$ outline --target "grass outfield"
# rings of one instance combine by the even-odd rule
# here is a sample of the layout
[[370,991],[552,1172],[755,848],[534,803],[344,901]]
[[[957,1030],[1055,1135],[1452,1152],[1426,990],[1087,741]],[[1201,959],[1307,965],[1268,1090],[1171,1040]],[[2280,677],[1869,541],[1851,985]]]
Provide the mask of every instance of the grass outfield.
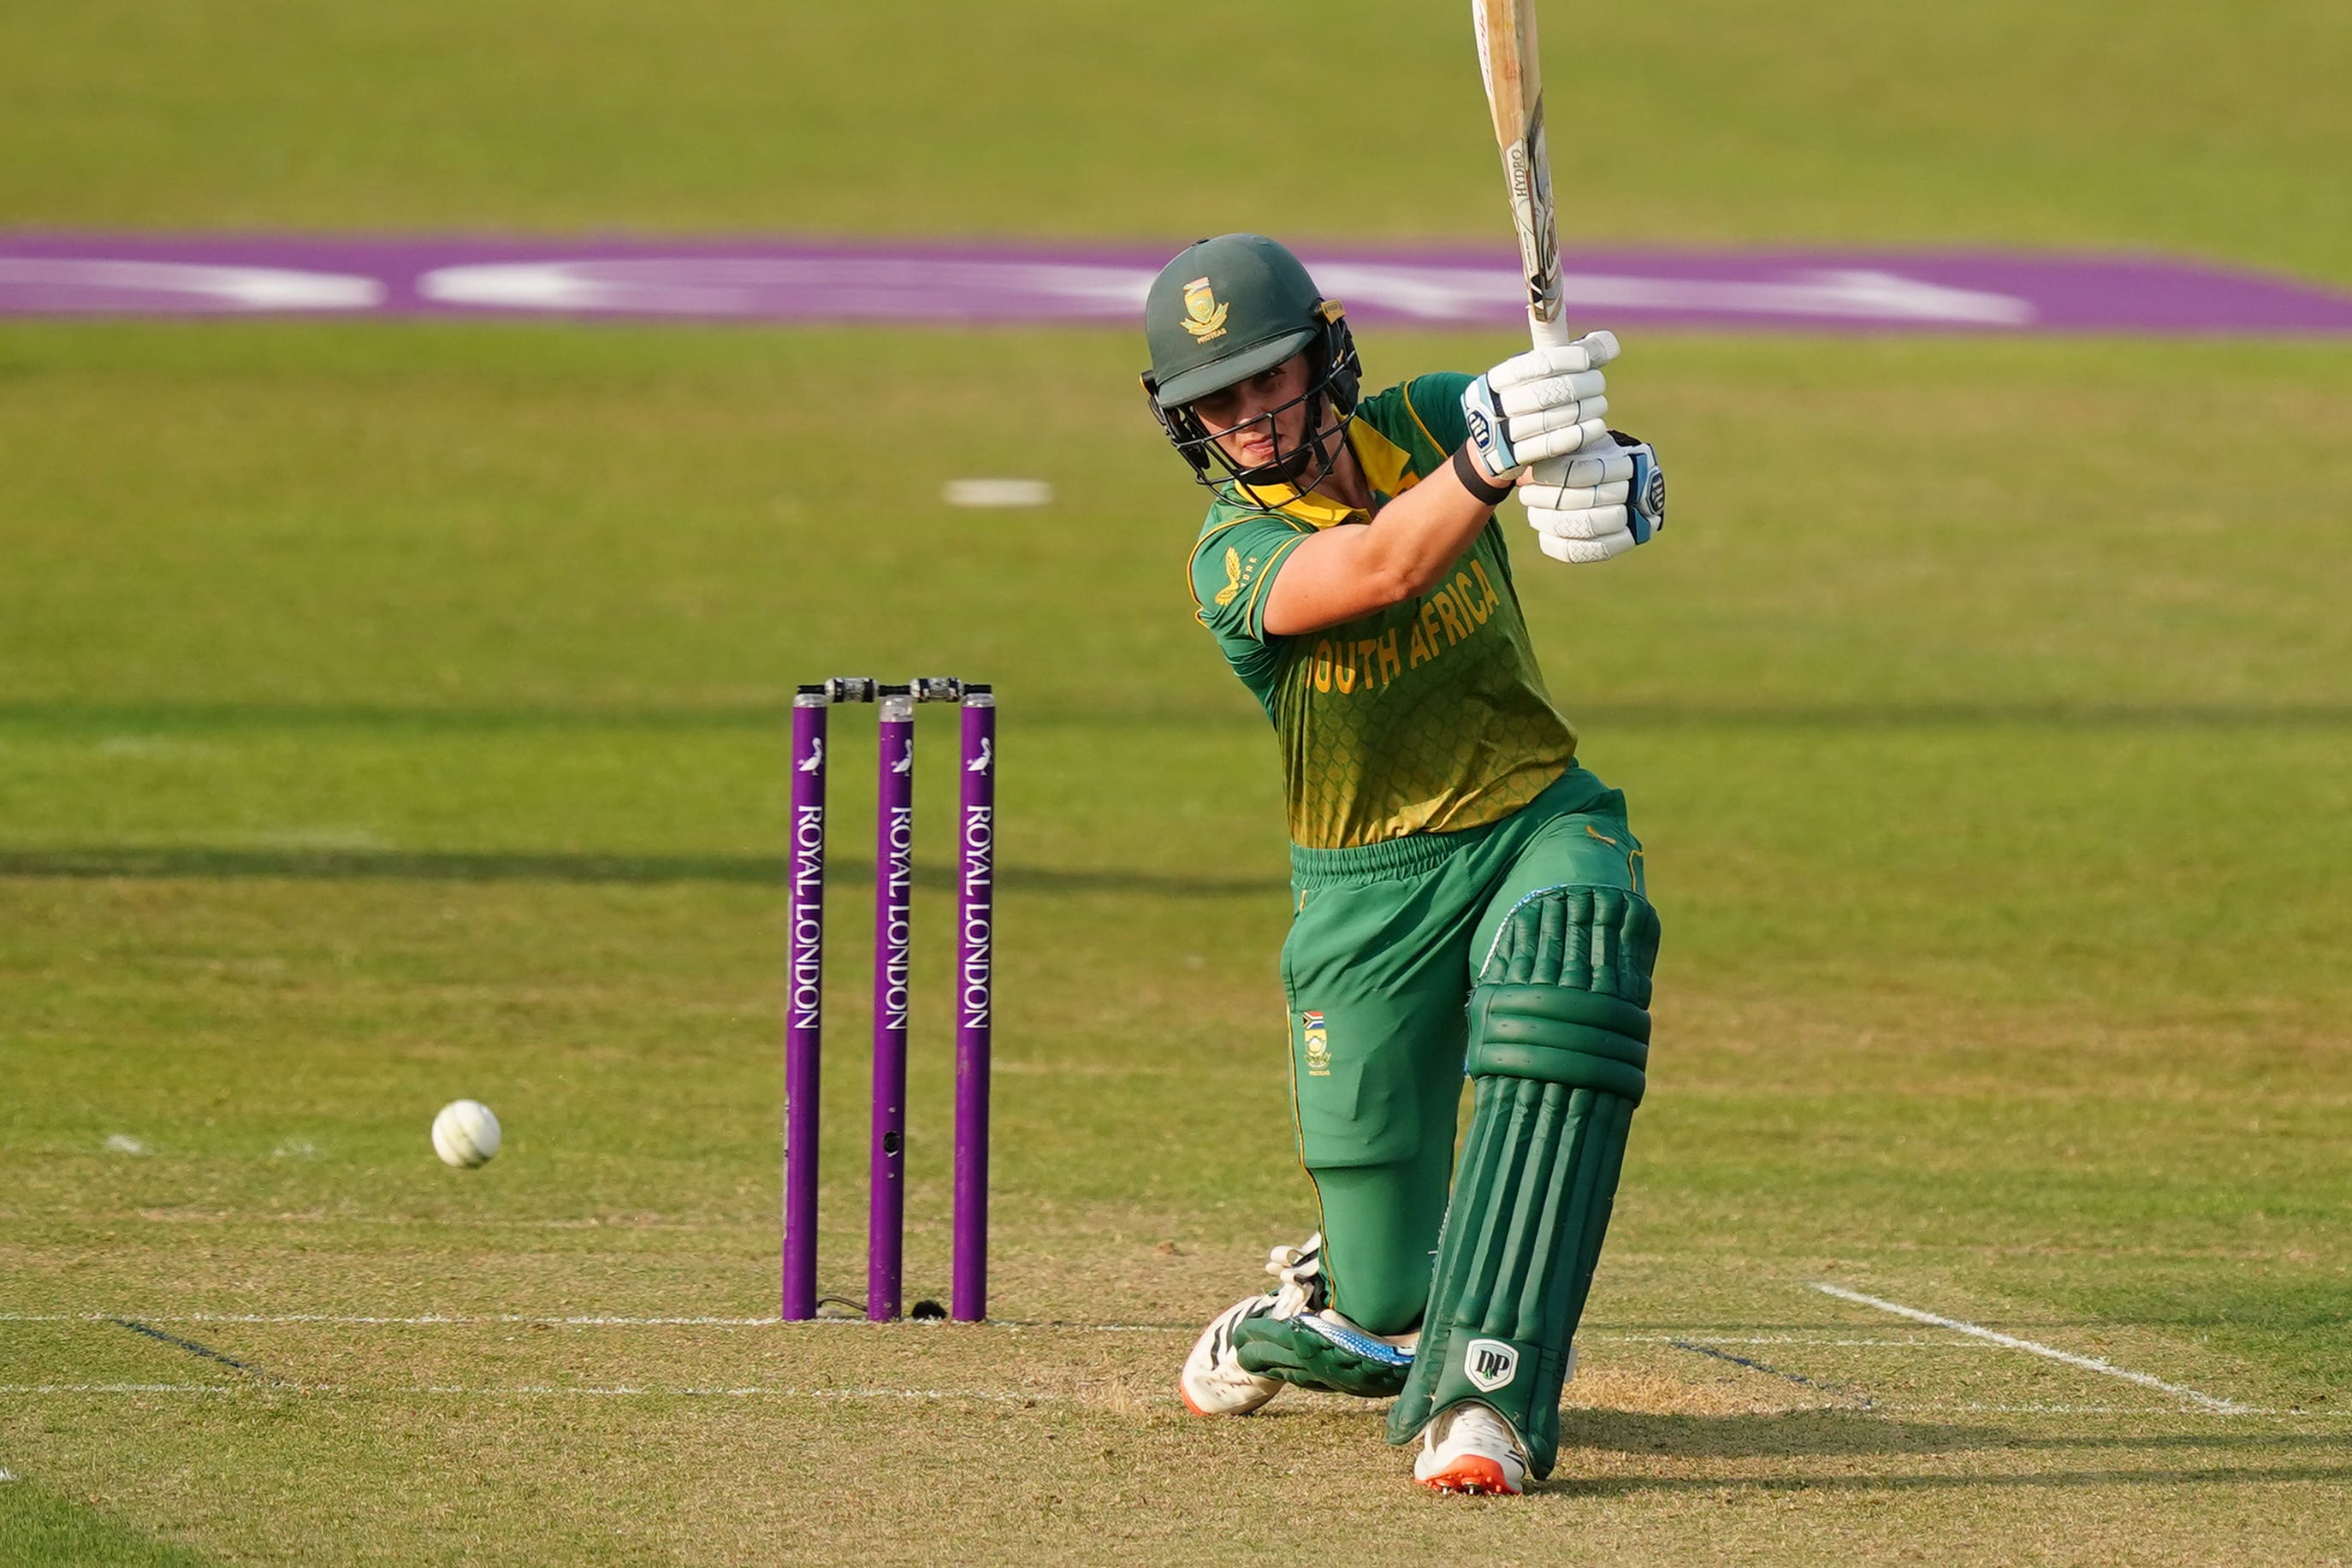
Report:
[[[1052,234],[1169,241],[1252,225],[1288,235],[1501,237],[1499,183],[1460,0],[1265,5],[1202,0],[1162,16],[1078,0],[755,7],[698,0],[420,0],[368,8],[277,0],[88,0],[0,27],[0,143],[39,152],[0,162],[0,225],[763,230],[835,234]],[[2352,121],[2336,105],[2352,69],[2352,19],[2340,0],[2254,0],[2229,6],[1990,0],[1942,7],[1811,0],[1759,7],[1660,0],[1622,16],[1554,5],[1546,18],[1553,149],[1569,235],[1601,241],[1996,242],[2187,251],[2352,283],[2352,206],[2341,199]]]
[[[0,329],[0,1562],[839,1561],[847,1556],[1295,1561],[1302,1538],[1330,1560],[2330,1561],[2352,1552],[2351,943],[2352,626],[2340,612],[2352,362],[2324,347],[1647,338],[1612,384],[1677,465],[1675,528],[1628,561],[1571,571],[1521,551],[1523,593],[1591,765],[1631,791],[1667,926],[1656,1055],[1551,1490],[1519,1504],[1442,1506],[1415,1493],[1360,1406],[1290,1396],[1252,1422],[1194,1423],[1170,1387],[1193,1325],[1247,1287],[1263,1248],[1302,1228],[1272,956],[1286,920],[1275,757],[1262,721],[1192,621],[1179,570],[1198,507],[1129,394],[1135,346],[1118,336],[297,327]],[[1018,1329],[756,1325],[774,1306],[784,697],[795,678],[866,668],[992,675],[1005,704],[995,1312]],[[928,728],[908,1296],[944,1292],[947,729]],[[855,1295],[862,1221],[861,941],[837,942],[824,1283]],[[434,1163],[425,1124],[459,1093],[500,1111],[509,1148],[478,1174]],[[950,512],[933,499],[947,477],[1012,471],[1052,478],[1061,499],[1041,513]],[[1370,344],[1374,378],[1493,359],[1500,341],[1384,334]],[[2160,1381],[2160,1387],[1821,1292],[1823,1281]],[[864,844],[863,726],[843,724],[836,790],[846,860]],[[844,873],[836,925],[860,931],[859,878]]]

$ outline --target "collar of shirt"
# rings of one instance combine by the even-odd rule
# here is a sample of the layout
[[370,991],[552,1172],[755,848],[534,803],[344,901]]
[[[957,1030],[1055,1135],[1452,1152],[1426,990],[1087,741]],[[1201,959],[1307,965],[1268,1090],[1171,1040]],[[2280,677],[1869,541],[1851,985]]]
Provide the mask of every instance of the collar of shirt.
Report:
[[[1420,481],[1411,470],[1409,454],[1359,417],[1349,422],[1347,438],[1376,497],[1383,502],[1403,493]],[[1368,513],[1311,491],[1302,496],[1289,485],[1248,486],[1236,498],[1253,498],[1260,508],[1280,512],[1319,529],[1347,522],[1368,520]]]

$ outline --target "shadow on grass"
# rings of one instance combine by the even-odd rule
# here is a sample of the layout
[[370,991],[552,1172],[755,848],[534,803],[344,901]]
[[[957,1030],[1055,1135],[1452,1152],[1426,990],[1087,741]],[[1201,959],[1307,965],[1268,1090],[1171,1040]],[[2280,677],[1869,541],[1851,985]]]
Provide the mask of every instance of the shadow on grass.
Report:
[[2352,1481],[2352,1466],[2216,1466],[2191,1468],[2121,1469],[1995,1473],[1843,1475],[1796,1474],[1739,1477],[1577,1478],[1563,1466],[1538,1494],[1562,1501],[1658,1493],[1770,1492],[1915,1492],[2122,1487],[2171,1488],[2188,1485],[2247,1486]]
[[105,1564],[110,1568],[200,1568],[210,1560],[190,1550],[152,1538],[130,1521],[19,1479],[0,1484],[0,1559],[11,1563]]
[[2303,1433],[2216,1431],[2212,1432],[2151,1435],[2107,1434],[2003,1437],[2001,1446],[2016,1449],[2080,1448],[2190,1448],[2284,1450],[2293,1448],[2352,1449],[2352,1432]]
[[[102,847],[0,852],[0,877],[105,880],[247,879],[616,884],[721,883],[783,888],[784,857],[754,855],[620,855],[588,853],[496,852],[414,852],[168,846]],[[1133,894],[1160,897],[1286,897],[1286,883],[1272,877],[1207,876],[1128,867],[1075,868],[999,865],[999,889],[1084,894]],[[826,868],[835,886],[865,885],[873,876],[872,862],[832,856]],[[918,864],[913,881],[925,888],[951,889],[957,884],[953,868]]]
[[[1862,1409],[1820,1409],[1722,1416],[1641,1413],[1570,1406],[1562,1410],[1560,1443],[1563,1452],[1571,1448],[1686,1458],[1742,1458],[1947,1453],[1985,1449],[2032,1450],[2078,1448],[2204,1449],[2259,1452],[2294,1449],[2343,1450],[2352,1458],[2352,1431],[2312,1433],[2233,1428],[2186,1433],[2025,1433],[2000,1427],[1901,1419]],[[2159,1418],[2172,1413],[2152,1408],[2145,1414]]]
[[1560,1450],[1580,1448],[1671,1457],[1754,1458],[1945,1453],[2002,1447],[2011,1435],[1998,1427],[1894,1419],[1861,1410],[1822,1409],[1722,1416],[1637,1413],[1573,1406],[1561,1410]]

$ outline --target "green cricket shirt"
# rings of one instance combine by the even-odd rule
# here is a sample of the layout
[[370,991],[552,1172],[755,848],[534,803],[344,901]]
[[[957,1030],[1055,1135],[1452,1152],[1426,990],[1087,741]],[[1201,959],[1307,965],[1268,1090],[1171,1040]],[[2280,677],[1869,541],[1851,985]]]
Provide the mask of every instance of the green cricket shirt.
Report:
[[[1311,849],[1350,848],[1420,832],[1459,831],[1497,821],[1534,799],[1573,763],[1577,737],[1547,694],[1513,585],[1500,526],[1491,517],[1432,591],[1346,622],[1295,636],[1268,635],[1263,617],[1270,584],[1297,547],[1321,528],[1368,523],[1368,514],[1286,486],[1251,486],[1256,502],[1221,484],[1190,559],[1198,617],[1274,724],[1283,753],[1291,840]],[[1360,402],[1348,439],[1381,505],[1432,474],[1467,436],[1459,398],[1471,377],[1442,372],[1416,377]]]

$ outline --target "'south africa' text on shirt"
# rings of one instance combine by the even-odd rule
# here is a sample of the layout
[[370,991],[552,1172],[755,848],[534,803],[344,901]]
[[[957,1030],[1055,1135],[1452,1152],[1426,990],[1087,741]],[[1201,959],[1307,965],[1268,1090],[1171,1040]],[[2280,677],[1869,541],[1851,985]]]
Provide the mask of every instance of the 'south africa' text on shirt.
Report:
[[1350,695],[1379,690],[1405,672],[1438,658],[1478,632],[1500,605],[1500,597],[1482,563],[1473,559],[1449,580],[1423,597],[1418,613],[1408,622],[1391,627],[1379,636],[1350,639],[1318,638],[1309,655],[1309,677],[1316,693]]

